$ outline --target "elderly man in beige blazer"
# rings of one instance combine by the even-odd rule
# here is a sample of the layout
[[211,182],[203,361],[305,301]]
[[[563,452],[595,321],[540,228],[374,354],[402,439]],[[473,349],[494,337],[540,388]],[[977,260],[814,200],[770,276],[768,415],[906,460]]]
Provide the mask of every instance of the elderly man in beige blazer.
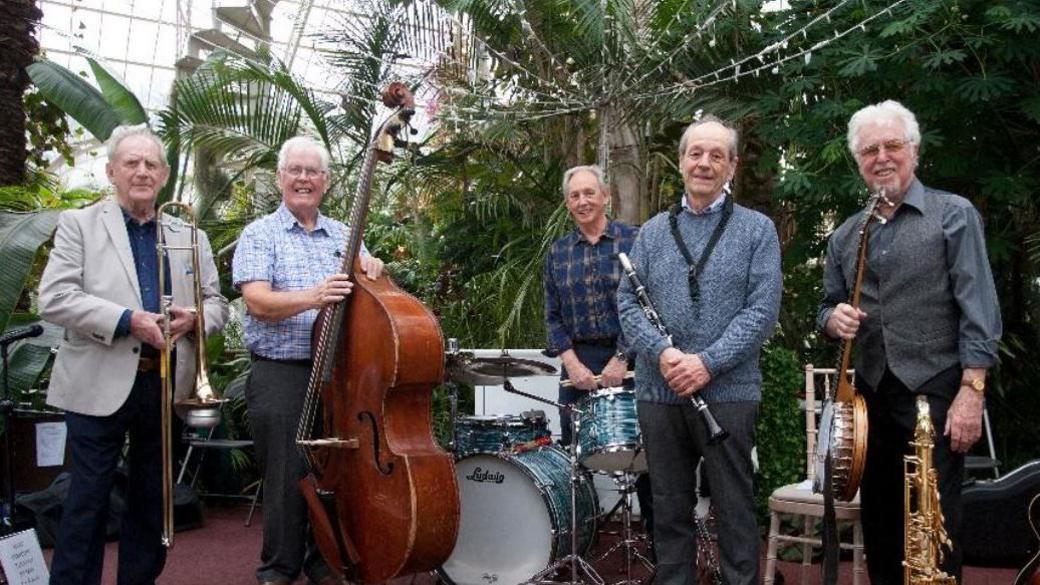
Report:
[[[65,409],[71,455],[71,480],[52,566],[51,585],[100,584],[109,498],[124,442],[129,434],[127,510],[121,523],[118,578],[119,585],[152,585],[165,564],[165,550],[161,543],[161,385],[157,365],[163,343],[156,236],[156,199],[169,174],[162,144],[145,125],[116,128],[109,141],[106,173],[117,195],[84,209],[63,212],[59,220],[52,250],[40,284],[39,308],[42,318],[65,328],[66,336],[56,358],[48,390],[48,404]],[[194,347],[198,334],[190,307],[194,305],[194,277],[190,251],[167,251],[169,293],[174,297],[169,328],[176,342],[175,379],[177,396],[189,395],[195,372]],[[219,281],[207,237],[199,232],[201,278],[206,335],[222,329],[228,314],[227,302],[219,293]],[[190,245],[191,229],[177,218],[163,217],[164,233],[169,246]]]

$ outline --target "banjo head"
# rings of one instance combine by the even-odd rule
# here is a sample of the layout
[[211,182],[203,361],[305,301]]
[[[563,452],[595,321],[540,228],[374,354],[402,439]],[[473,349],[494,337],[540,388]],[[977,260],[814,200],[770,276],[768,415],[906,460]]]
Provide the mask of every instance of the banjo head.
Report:
[[825,462],[828,452],[832,458],[832,475],[831,488],[834,498],[841,501],[851,501],[859,489],[865,462],[868,426],[865,402],[861,394],[855,394],[850,401],[826,401],[822,409],[817,447],[814,463],[813,492],[823,493],[826,488],[824,480]]

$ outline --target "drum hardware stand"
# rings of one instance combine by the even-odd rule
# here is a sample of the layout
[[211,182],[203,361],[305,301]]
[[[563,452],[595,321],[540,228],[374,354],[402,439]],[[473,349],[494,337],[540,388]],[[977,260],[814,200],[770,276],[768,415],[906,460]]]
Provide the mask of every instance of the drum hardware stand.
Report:
[[551,580],[560,568],[568,566],[570,570],[569,580],[561,583],[565,585],[585,585],[589,583],[596,585],[605,585],[605,582],[588,561],[578,555],[577,487],[579,476],[576,448],[580,415],[584,412],[571,405],[566,405],[518,390],[507,378],[503,383],[503,388],[508,392],[570,411],[570,423],[572,440],[568,448],[571,475],[570,482],[571,520],[570,545],[570,553],[554,562],[527,581],[522,585],[560,585],[561,582]]
[[[446,383],[450,390],[449,395],[451,433],[448,448],[450,452],[455,453],[457,438],[457,428],[456,424],[458,413],[458,386],[452,376],[449,368],[449,377]],[[460,351],[459,342],[457,338],[448,338],[446,342],[446,353],[451,364],[457,361]]]
[[656,572],[656,568],[653,562],[640,552],[636,546],[637,540],[632,533],[631,525],[632,493],[635,488],[635,475],[627,471],[612,475],[612,479],[615,483],[621,496],[617,505],[609,512],[608,517],[620,508],[621,514],[622,529],[619,533],[609,532],[607,534],[617,534],[620,538],[618,542],[600,556],[596,561],[604,560],[618,549],[623,547],[625,554],[625,579],[612,585],[639,585],[641,581],[632,578],[633,556],[649,571],[646,581],[651,581]]

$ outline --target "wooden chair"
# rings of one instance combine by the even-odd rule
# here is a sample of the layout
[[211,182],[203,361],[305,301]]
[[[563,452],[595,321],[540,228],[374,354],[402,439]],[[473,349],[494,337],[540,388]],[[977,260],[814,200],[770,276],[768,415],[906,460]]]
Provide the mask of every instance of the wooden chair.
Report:
[[[806,429],[807,481],[796,484],[787,485],[774,490],[769,499],[770,521],[764,581],[765,585],[772,585],[774,579],[778,546],[782,544],[801,544],[802,550],[801,584],[806,585],[809,581],[809,568],[812,563],[812,548],[822,546],[821,538],[814,535],[814,528],[818,521],[822,522],[824,506],[822,495],[813,493],[811,487],[814,476],[814,460],[816,451],[817,425],[821,400],[836,382],[836,368],[815,368],[809,363],[805,368],[805,396],[804,405]],[[838,524],[851,523],[853,527],[853,542],[840,542],[840,548],[853,551],[853,585],[865,583],[865,567],[862,528],[860,520],[859,494],[850,502],[835,502],[835,511]],[[794,516],[798,525],[800,519],[801,532],[796,534],[784,534],[780,532],[781,515]]]

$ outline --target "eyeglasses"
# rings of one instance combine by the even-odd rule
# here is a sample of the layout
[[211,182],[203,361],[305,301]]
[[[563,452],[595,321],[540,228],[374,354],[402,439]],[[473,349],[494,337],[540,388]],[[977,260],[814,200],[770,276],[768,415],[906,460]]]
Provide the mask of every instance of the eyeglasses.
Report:
[[894,154],[901,152],[906,146],[910,144],[907,140],[894,139],[888,140],[878,144],[874,144],[861,149],[858,152],[859,156],[865,158],[870,158],[878,155],[883,151]]
[[325,174],[325,171],[319,169],[306,167],[292,166],[283,170],[290,176],[296,178],[303,176],[306,178],[314,178]]

